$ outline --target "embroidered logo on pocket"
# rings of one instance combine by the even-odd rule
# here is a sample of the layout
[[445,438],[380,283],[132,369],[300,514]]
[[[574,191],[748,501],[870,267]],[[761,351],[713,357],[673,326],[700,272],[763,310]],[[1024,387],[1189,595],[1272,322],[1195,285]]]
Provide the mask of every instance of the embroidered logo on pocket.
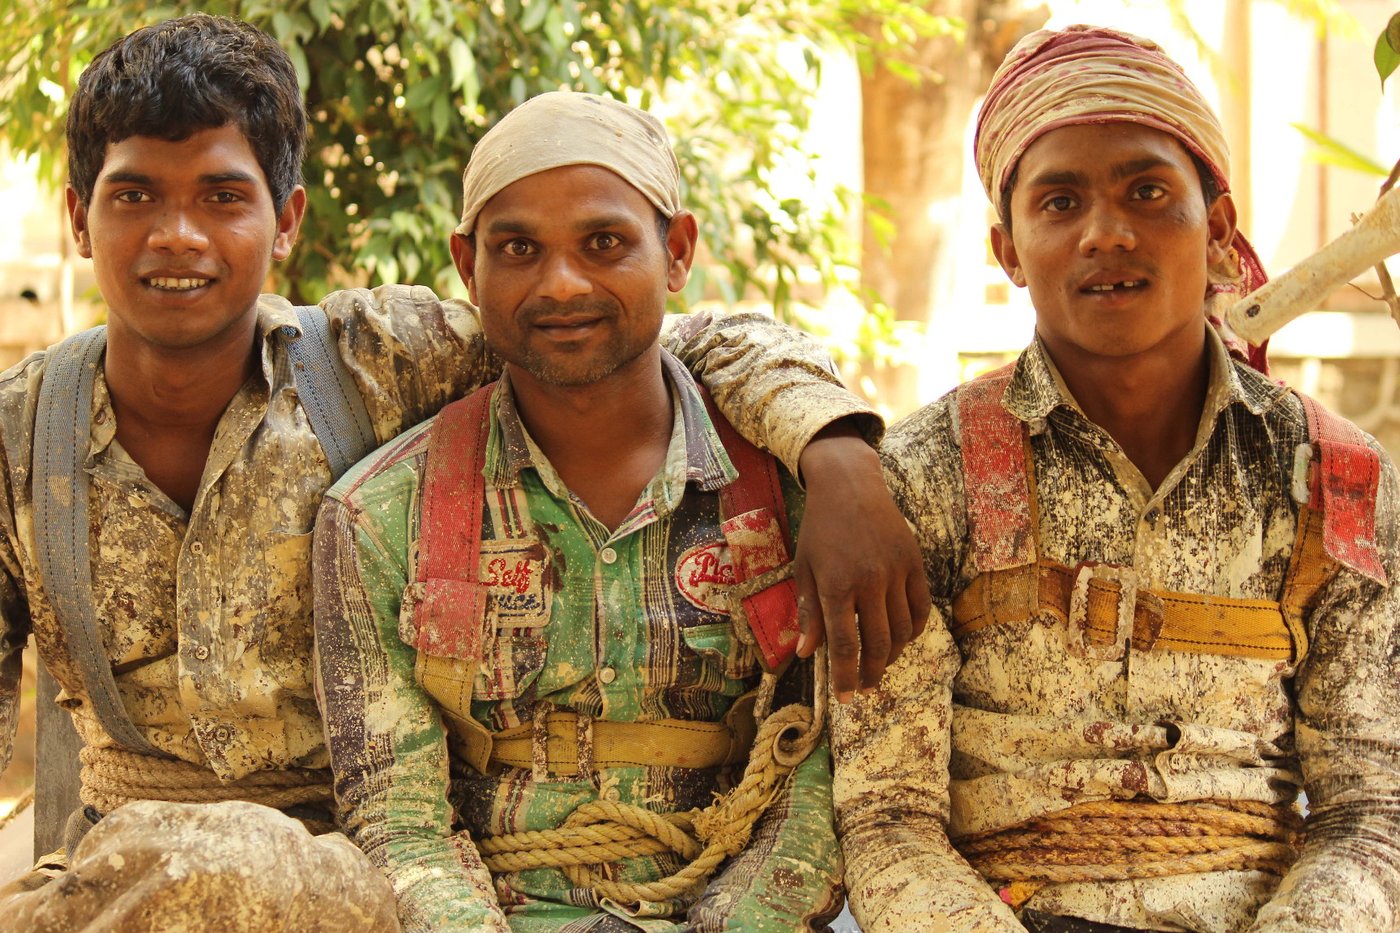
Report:
[[545,578],[547,565],[543,543],[533,539],[501,539],[482,542],[479,573],[479,580],[489,594],[489,613],[494,616],[498,627],[536,627],[546,623],[550,607]]
[[713,542],[692,547],[682,555],[676,566],[675,579],[677,588],[686,600],[703,611],[722,614],[729,614],[729,590],[736,582],[730,551],[724,542]]

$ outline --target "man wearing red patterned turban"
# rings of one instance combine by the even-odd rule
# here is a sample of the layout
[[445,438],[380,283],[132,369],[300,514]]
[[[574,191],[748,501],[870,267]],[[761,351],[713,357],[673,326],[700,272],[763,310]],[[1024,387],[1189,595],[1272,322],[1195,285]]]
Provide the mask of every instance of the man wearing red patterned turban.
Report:
[[999,68],[980,114],[975,146],[980,177],[1001,218],[991,231],[993,250],[1013,283],[1028,288],[1036,311],[1036,336],[1014,365],[963,386],[893,428],[882,453],[894,496],[917,529],[935,602],[934,619],[874,693],[837,712],[835,799],[852,905],[865,930],[1170,931],[1394,931],[1400,921],[1400,555],[1397,470],[1372,437],[1264,375],[1264,352],[1225,332],[1216,307],[1260,285],[1264,271],[1235,224],[1223,131],[1197,89],[1151,41],[1082,26],[1027,36]]

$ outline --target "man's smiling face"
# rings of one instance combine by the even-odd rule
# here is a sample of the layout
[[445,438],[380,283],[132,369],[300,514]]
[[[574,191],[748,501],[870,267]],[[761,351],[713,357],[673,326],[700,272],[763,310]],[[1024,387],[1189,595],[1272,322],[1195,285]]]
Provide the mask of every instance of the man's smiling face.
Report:
[[636,188],[608,169],[590,165],[573,165],[542,171],[514,182],[493,196],[480,211],[472,237],[454,236],[452,246],[457,266],[479,310],[486,341],[512,368],[512,379],[531,378],[542,384],[567,387],[593,384],[649,354],[654,353],[668,293],[684,287],[694,249],[694,222],[684,210],[672,218],[665,240],[658,234],[658,211]]
[[1205,324],[1203,314],[1208,265],[1222,257],[1234,228],[1234,208],[1227,194],[1206,206],[1196,166],[1185,148],[1171,135],[1136,123],[1073,125],[1048,132],[1029,146],[1019,162],[1011,202],[1011,232],[999,225],[992,230],[993,248],[1002,266],[1015,284],[1028,287],[1036,311],[1037,331],[1061,368],[1091,358],[1121,358],[1161,350],[1199,355]]
[[180,351],[226,340],[238,345],[251,338],[257,303],[272,261],[285,258],[293,245],[304,205],[304,193],[298,188],[278,215],[264,173],[240,128],[231,124],[196,132],[180,142],[136,135],[109,145],[89,203],[84,206],[70,188],[68,195],[70,219],[80,254],[92,259],[99,287],[108,306],[110,332],[155,348]]

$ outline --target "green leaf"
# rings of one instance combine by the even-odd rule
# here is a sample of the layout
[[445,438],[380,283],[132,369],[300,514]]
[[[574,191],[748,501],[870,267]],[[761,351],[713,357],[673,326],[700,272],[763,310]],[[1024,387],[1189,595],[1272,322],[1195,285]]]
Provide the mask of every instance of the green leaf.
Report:
[[1374,61],[1382,86],[1400,64],[1400,13],[1396,13],[1389,21],[1386,28],[1378,38],[1374,53]]
[[524,12],[520,22],[520,29],[526,33],[535,32],[543,23],[551,5],[549,0],[525,0]]
[[325,30],[331,25],[332,13],[329,0],[310,0],[308,7],[311,14],[321,31]]
[[440,140],[446,136],[452,124],[453,112],[451,99],[449,95],[445,93],[437,96],[434,100],[432,106],[431,118],[434,140]]
[[1316,148],[1308,155],[1316,161],[1342,168],[1383,177],[1389,174],[1389,170],[1362,153],[1327,135],[1301,124],[1290,124],[1311,141]]
[[459,37],[454,37],[448,49],[448,55],[451,66],[451,85],[453,89],[461,88],[476,71],[475,59],[471,50],[467,43]]
[[310,71],[305,53],[300,45],[294,44],[287,49],[288,55],[292,62],[300,88],[305,96],[310,86]]
[[404,96],[405,102],[405,109],[411,113],[416,113],[443,92],[441,75],[434,75],[421,80],[406,89]]

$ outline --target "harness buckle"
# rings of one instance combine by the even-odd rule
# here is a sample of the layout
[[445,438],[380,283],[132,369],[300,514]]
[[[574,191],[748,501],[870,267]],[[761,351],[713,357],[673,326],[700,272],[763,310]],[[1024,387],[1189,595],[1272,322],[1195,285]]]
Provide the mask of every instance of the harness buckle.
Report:
[[1117,661],[1122,659],[1134,633],[1134,618],[1139,596],[1139,575],[1134,568],[1086,561],[1075,567],[1075,578],[1070,601],[1068,624],[1070,650],[1077,655],[1102,661]]

